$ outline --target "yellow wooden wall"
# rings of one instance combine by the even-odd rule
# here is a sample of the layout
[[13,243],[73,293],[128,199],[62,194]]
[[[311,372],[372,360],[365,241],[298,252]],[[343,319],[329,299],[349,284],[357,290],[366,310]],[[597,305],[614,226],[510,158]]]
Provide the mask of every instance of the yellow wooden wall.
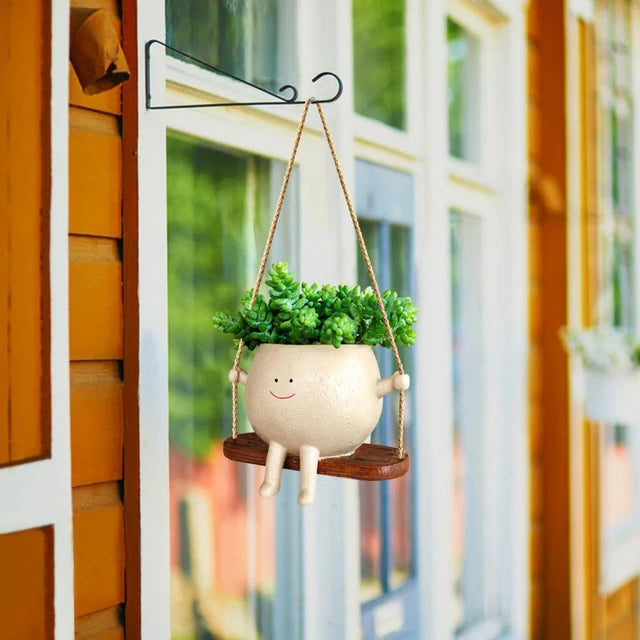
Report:
[[17,0],[3,0],[0,6],[0,196],[0,465],[48,455],[50,436],[48,365],[49,361],[48,332],[48,292],[47,231],[49,215],[50,126],[48,105],[50,92],[49,2],[45,0],[24,3]]
[[[48,455],[50,447],[48,308],[47,230],[49,219],[50,120],[49,115],[50,5],[47,0],[32,1],[4,0],[0,4],[0,412],[0,466]],[[53,638],[53,541],[51,527],[0,535],[0,637],[4,640],[43,640]]]
[[0,536],[0,639],[5,640],[49,640],[53,638],[53,536],[51,527],[43,527]]
[[[69,72],[69,293],[71,421],[76,637],[100,640],[118,640],[124,637],[125,565],[125,535],[123,497],[124,414],[123,355],[122,162],[122,92],[120,88],[92,97],[84,95],[70,65]],[[121,33],[120,9],[116,0],[72,0],[70,5],[102,7],[107,10],[117,31]]]

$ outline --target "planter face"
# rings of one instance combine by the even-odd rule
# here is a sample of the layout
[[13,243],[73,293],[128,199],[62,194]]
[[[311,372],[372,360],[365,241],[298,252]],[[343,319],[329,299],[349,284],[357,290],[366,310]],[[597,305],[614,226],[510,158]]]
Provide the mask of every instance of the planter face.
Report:
[[615,422],[625,424],[634,424],[640,422],[640,371],[606,371],[589,368],[585,368],[585,410],[588,417],[594,421],[607,422]]
[[377,396],[376,384],[381,376],[372,348],[365,345],[343,345],[337,349],[330,345],[290,345],[264,344],[259,346],[247,377],[246,398],[248,417],[257,435],[267,443],[278,442],[290,453],[298,453],[301,446],[310,445],[318,449],[321,457],[345,455],[354,451],[371,434],[379,419],[382,408],[382,399]]

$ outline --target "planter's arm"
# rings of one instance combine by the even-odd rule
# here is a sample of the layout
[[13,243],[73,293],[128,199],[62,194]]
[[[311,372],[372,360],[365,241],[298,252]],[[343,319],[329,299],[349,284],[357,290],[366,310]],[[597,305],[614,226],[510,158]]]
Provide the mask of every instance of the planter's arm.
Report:
[[382,379],[377,382],[376,389],[378,397],[381,398],[395,390],[408,390],[410,386],[410,376],[407,374],[401,374],[396,371],[392,376]]
[[246,384],[248,376],[247,372],[241,368],[236,369],[230,369],[228,376],[229,381],[233,383],[238,382],[242,384]]

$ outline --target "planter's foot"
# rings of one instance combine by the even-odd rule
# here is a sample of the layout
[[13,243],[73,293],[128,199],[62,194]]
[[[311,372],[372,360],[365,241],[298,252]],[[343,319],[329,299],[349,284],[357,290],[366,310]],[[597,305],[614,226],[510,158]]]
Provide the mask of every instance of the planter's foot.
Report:
[[281,485],[277,482],[270,482],[264,481],[259,489],[259,493],[262,497],[267,498],[275,496],[279,491]]
[[301,489],[298,499],[299,504],[304,506],[313,504],[315,498],[317,479],[317,469],[319,457],[319,451],[316,447],[309,445],[305,445],[300,448],[300,479]]
[[286,456],[286,449],[276,441],[270,442],[265,467],[265,471],[264,480],[259,490],[260,495],[266,498],[275,496],[279,492],[281,477],[283,466]]
[[298,499],[298,503],[303,506],[307,506],[313,504],[315,497],[315,491],[313,492],[309,489],[302,489],[299,494]]

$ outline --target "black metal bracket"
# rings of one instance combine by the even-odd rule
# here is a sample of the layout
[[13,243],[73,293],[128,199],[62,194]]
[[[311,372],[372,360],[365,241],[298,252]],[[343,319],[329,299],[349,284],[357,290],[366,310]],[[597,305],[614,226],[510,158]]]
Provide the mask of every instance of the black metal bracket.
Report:
[[[179,109],[212,107],[286,105],[304,104],[305,100],[298,100],[298,90],[292,85],[283,85],[278,91],[291,91],[290,97],[284,97],[212,65],[157,39],[152,39],[145,43],[145,72],[146,106],[147,110]],[[233,79],[243,84],[251,87],[269,95],[276,100],[233,103],[235,102],[168,105],[153,105],[151,98],[151,80],[150,76],[151,66],[151,46],[157,44],[173,52],[186,59],[194,62],[206,69]],[[330,76],[334,78],[338,85],[338,90],[332,97],[324,99],[311,98],[311,103],[328,103],[336,101],[341,96],[343,89],[343,84],[339,76],[332,72],[326,71],[316,75],[312,80],[314,83],[323,77]]]

